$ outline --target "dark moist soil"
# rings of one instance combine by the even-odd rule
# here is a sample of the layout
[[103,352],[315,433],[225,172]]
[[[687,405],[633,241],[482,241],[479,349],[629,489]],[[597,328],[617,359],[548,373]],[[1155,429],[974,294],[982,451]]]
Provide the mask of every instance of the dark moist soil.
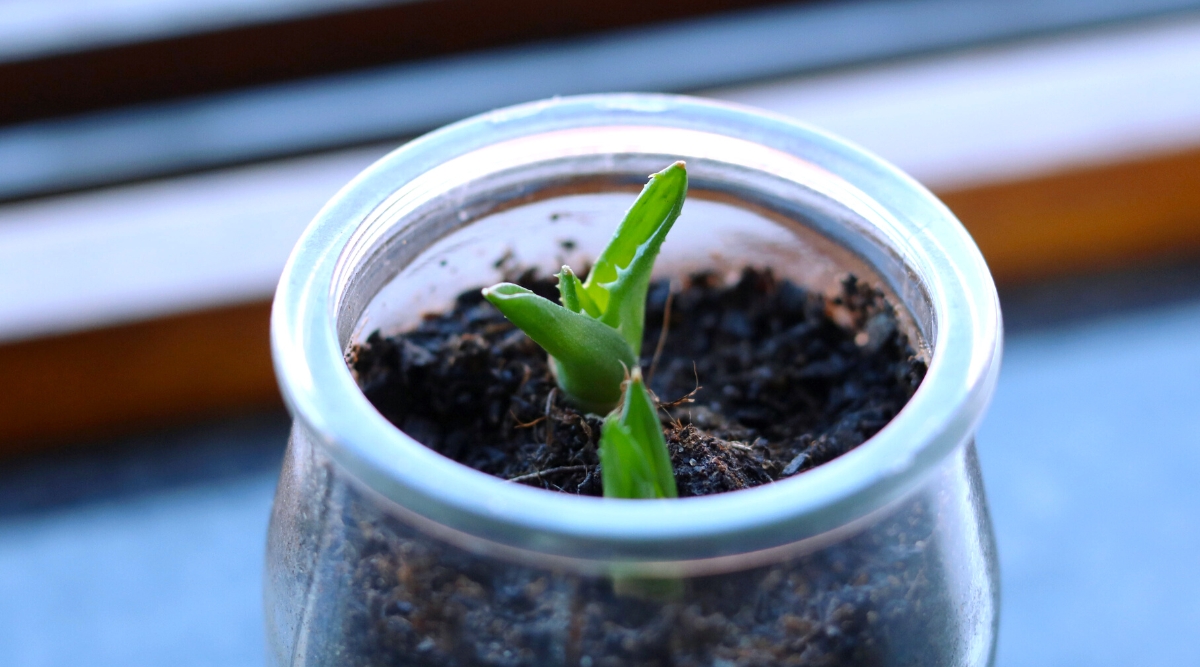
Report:
[[[660,667],[767,667],[777,665],[950,665],[943,646],[955,613],[938,581],[936,506],[920,495],[862,533],[807,555],[740,572],[688,579],[678,597],[657,600],[617,594],[610,580],[515,564],[481,556],[426,537],[351,488],[339,514],[347,591],[336,640],[325,643],[331,662],[344,665]],[[849,451],[879,430],[909,399],[926,370],[896,326],[895,313],[879,292],[850,277],[837,297],[828,300],[763,271],[746,270],[734,284],[724,284],[714,275],[695,275],[670,297],[667,283],[654,284],[649,297],[642,365],[665,406],[663,419],[681,496],[738,490],[801,473]],[[595,495],[602,493],[596,448],[601,417],[576,412],[554,389],[544,353],[472,290],[461,295],[452,312],[428,317],[416,330],[389,339],[375,334],[347,356],[369,399],[398,427],[446,456],[499,477],[558,491]],[[553,281],[526,274],[518,281],[549,298],[557,298]],[[665,310],[669,310],[668,334],[655,361]]]
[[[661,412],[680,496],[705,495],[756,486],[802,472],[846,453],[876,433],[905,405],[926,371],[898,327],[894,310],[880,292],[850,277],[844,281],[841,294],[831,300],[762,271],[746,269],[735,283],[726,285],[713,274],[695,274],[674,295],[666,281],[653,284],[648,299],[641,363],[651,387],[664,406]],[[545,353],[474,290],[460,294],[452,311],[428,316],[415,330],[388,339],[374,333],[347,358],[370,402],[397,427],[443,455],[492,475],[552,490],[589,495],[602,495],[597,448],[602,416],[580,413],[557,391]],[[527,273],[514,281],[546,297],[557,300],[556,281]],[[669,300],[666,337],[655,360]]]
[[305,664],[360,667],[938,667],[963,664],[962,608],[946,590],[939,554],[937,501],[920,496],[859,534],[818,551],[768,566],[684,580],[679,596],[660,600],[617,594],[610,580],[514,563],[470,552],[431,538],[384,510],[353,487],[347,487],[335,524],[340,538],[329,544],[338,569],[336,586],[317,586],[318,597],[339,590],[337,598],[319,598],[318,606],[331,612],[327,622],[312,625]]

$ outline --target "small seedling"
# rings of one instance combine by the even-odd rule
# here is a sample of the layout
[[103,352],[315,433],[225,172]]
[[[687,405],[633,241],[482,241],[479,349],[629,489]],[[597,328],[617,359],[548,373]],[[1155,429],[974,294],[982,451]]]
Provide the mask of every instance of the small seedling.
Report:
[[505,282],[483,290],[484,296],[549,354],[560,390],[581,409],[597,414],[608,413],[603,426],[600,447],[604,496],[626,498],[653,498],[676,497],[677,491],[655,403],[646,389],[638,365],[644,322],[646,297],[654,262],[665,238],[680,213],[688,189],[685,163],[678,162],[652,176],[583,282],[565,265],[558,275],[561,306],[516,285]]

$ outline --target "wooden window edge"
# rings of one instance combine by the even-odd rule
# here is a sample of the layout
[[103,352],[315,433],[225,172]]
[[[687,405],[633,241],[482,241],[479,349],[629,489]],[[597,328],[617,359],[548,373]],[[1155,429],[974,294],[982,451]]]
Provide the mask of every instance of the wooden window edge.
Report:
[[[268,342],[270,302],[261,301],[186,313],[100,329],[0,345],[0,458],[20,455],[79,440],[281,405]],[[1014,181],[945,191],[938,193],[974,236],[1000,285],[1009,285],[1131,266],[1164,258],[1200,254],[1200,148]]]

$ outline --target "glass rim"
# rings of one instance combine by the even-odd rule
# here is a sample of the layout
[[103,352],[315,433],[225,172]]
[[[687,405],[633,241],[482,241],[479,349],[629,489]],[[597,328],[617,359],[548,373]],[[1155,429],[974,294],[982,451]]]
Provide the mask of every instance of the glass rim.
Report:
[[[649,562],[697,561],[773,550],[852,525],[909,493],[932,469],[971,439],[995,388],[1002,342],[1000,312],[994,284],[978,248],[953,214],[924,187],[883,160],[850,143],[790,119],[739,106],[675,95],[617,94],[558,98],[500,109],[442,128],[398,148],[353,179],[320,211],[299,240],[284,270],[273,306],[271,330],[272,351],[281,391],[297,425],[358,481],[427,523],[465,540],[568,559]],[[380,234],[380,210],[396,202],[397,192],[449,163],[459,164],[490,151],[488,159],[506,159],[536,139],[557,132],[623,127],[665,128],[713,137],[712,146],[755,146],[832,174],[880,206],[879,232],[927,294],[935,325],[928,374],[910,401],[880,432],[852,451],[800,475],[750,489],[693,498],[652,501],[583,497],[514,484],[456,463],[413,440],[380,415],[358,388],[345,362],[337,319],[353,267],[346,257],[364,246],[363,235]]]

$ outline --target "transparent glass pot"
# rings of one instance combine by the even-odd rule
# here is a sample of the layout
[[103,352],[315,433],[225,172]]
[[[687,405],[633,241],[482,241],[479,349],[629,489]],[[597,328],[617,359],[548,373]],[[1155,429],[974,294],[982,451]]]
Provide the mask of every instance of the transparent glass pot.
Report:
[[[1000,357],[1001,325],[995,288],[977,248],[949,211],[918,183],[857,147],[792,121],[733,106],[674,96],[609,95],[558,99],[500,110],[452,125],[404,146],[363,172],[321,211],[297,245],[276,295],[271,332],[276,370],[295,421],[270,525],[265,600],[271,660],[278,665],[529,665],[546,666],[987,665],[992,660],[998,614],[999,573],[972,437],[994,389]],[[676,500],[636,501],[581,497],[509,483],[445,459],[388,423],[363,396],[342,357],[376,328],[391,334],[450,304],[458,292],[496,281],[505,266],[539,267],[549,275],[566,260],[579,267],[600,249],[646,176],[677,159],[687,160],[691,182],[689,199],[655,269],[662,276],[764,265],[815,290],[832,292],[848,272],[883,289],[901,312],[899,324],[930,365],[925,379],[905,408],[881,431],[849,454],[783,481],[736,492]]]

